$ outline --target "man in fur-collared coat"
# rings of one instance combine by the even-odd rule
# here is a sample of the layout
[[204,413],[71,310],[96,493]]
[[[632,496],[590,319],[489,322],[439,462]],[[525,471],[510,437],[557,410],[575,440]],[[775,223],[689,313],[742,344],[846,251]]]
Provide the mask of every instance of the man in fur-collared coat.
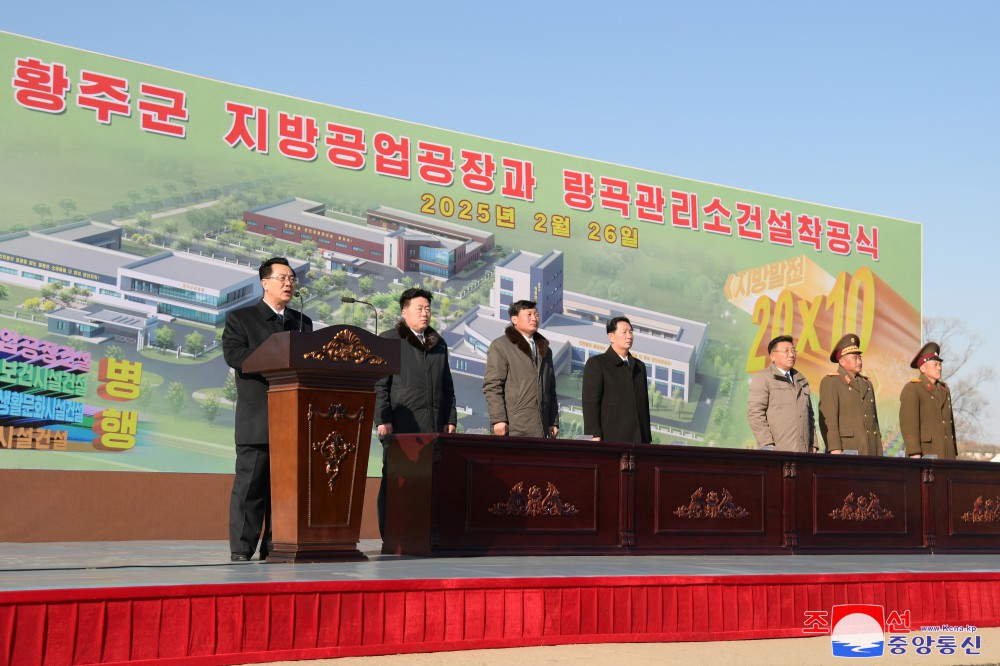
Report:
[[539,315],[534,301],[520,300],[511,304],[509,311],[512,325],[505,330],[503,335],[492,342],[488,350],[486,369],[484,375],[484,391],[493,433],[501,436],[556,437],[558,433],[558,405],[552,352],[548,340],[538,333]]
[[[457,420],[455,391],[449,365],[447,344],[430,325],[432,293],[423,289],[409,288],[402,293],[399,300],[402,318],[395,328],[385,332],[380,336],[401,341],[400,372],[377,381],[375,388],[376,398],[374,419],[379,439],[395,434],[416,433],[453,433],[456,429]],[[382,485],[378,497],[378,512],[380,530],[384,535],[386,491],[386,451],[383,447]]]

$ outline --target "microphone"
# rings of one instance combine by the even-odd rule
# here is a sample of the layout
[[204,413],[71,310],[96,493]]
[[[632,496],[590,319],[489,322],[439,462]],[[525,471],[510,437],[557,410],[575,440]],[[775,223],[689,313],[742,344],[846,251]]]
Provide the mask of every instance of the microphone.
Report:
[[367,305],[371,307],[375,313],[375,335],[378,335],[378,310],[373,304],[367,301],[348,296],[342,296],[340,298],[341,302],[347,304],[359,303]]
[[303,332],[304,315],[304,303],[303,296],[301,290],[296,290],[293,295],[298,298],[300,302],[299,328],[298,330],[300,333]]

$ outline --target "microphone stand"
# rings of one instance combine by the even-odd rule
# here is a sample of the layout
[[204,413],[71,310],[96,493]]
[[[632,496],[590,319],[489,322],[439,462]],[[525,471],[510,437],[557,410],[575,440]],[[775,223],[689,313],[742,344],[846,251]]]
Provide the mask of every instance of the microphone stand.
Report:
[[361,303],[367,305],[372,308],[375,314],[375,335],[378,335],[378,311],[376,307],[371,303],[367,301],[358,299],[348,296],[341,296],[341,302],[349,304],[356,303]]
[[298,332],[301,333],[303,332],[304,317],[304,299],[301,290],[297,290],[294,295],[299,299],[300,303],[300,308],[299,325]]

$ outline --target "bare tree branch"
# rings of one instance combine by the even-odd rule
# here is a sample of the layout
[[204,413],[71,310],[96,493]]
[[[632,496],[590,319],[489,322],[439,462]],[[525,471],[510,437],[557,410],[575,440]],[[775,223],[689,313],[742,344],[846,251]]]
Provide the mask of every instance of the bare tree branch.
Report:
[[969,331],[966,326],[958,317],[930,317],[923,320],[924,340],[935,341],[940,345],[943,364],[942,380],[947,383],[952,395],[952,401],[958,440],[963,441],[979,439],[984,433],[983,422],[990,412],[989,392],[984,389],[997,378],[995,368],[991,366],[973,365],[973,356],[982,343],[980,336]]

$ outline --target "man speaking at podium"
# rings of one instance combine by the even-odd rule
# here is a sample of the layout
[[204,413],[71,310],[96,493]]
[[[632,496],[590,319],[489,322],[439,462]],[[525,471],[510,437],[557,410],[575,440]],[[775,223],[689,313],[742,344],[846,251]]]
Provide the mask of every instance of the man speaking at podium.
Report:
[[310,318],[286,306],[296,294],[297,279],[286,258],[276,257],[264,261],[258,269],[264,296],[255,304],[228,312],[222,338],[223,353],[226,363],[235,370],[237,394],[235,419],[236,466],[230,504],[229,537],[232,562],[251,560],[260,542],[259,559],[264,561],[271,549],[271,499],[270,486],[267,381],[263,376],[256,374],[243,374],[242,369],[243,362],[272,334],[284,331],[312,331]]

